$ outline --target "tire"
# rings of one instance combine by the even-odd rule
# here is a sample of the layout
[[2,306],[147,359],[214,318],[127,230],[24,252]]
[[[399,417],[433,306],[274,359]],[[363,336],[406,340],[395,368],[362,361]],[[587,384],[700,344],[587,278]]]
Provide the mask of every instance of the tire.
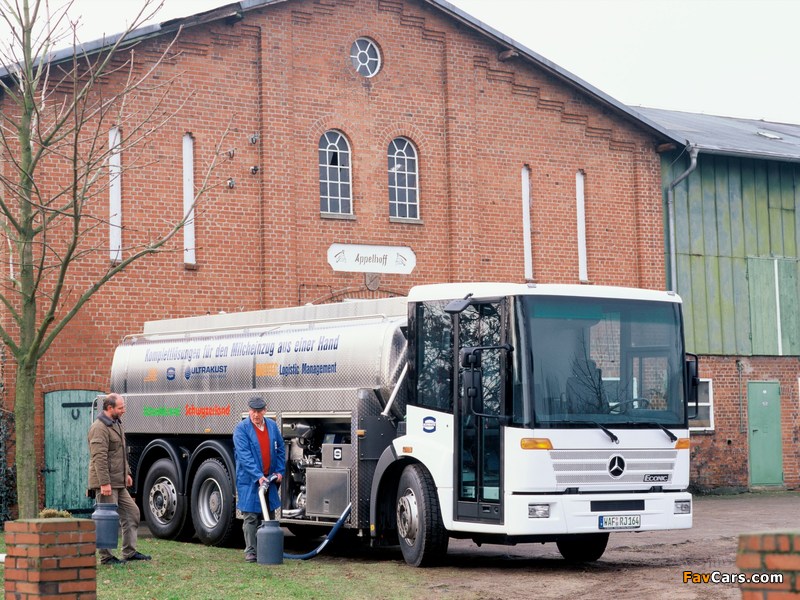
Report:
[[566,560],[572,562],[592,562],[598,560],[603,554],[606,548],[609,537],[609,533],[595,533],[591,534],[578,534],[566,536],[558,540],[557,545],[559,551]]
[[208,459],[201,464],[193,478],[191,493],[191,513],[195,531],[200,541],[207,545],[216,546],[229,544],[235,539],[236,533],[235,529],[236,516],[233,487],[230,475],[221,461],[216,459]]
[[147,474],[144,485],[143,510],[145,520],[150,531],[157,538],[170,540],[179,539],[188,539],[194,533],[191,522],[187,518],[189,502],[187,496],[178,494],[178,472],[173,462],[169,459],[164,458],[157,461],[151,466]]
[[407,466],[402,473],[398,485],[396,508],[396,516],[399,542],[404,559],[410,565],[417,567],[431,566],[439,562],[447,552],[449,538],[443,524],[436,489],[432,478],[422,466],[417,464]]

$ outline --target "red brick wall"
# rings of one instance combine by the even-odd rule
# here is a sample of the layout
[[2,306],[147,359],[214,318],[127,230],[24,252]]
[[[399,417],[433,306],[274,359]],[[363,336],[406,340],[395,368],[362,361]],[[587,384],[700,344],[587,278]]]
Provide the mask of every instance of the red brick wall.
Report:
[[745,583],[739,584],[743,600],[783,600],[800,596],[800,533],[796,532],[778,533],[746,534],[740,535],[736,564],[740,571],[750,579],[754,573],[763,574],[767,573],[776,575],[782,574],[783,581],[764,583]]
[[[748,413],[748,381],[772,381],[780,383],[781,419],[783,442],[783,469],[785,487],[792,488],[800,487],[800,407],[798,385],[798,361],[796,357],[739,357],[701,356],[700,361],[700,377],[712,379],[715,429],[711,434],[702,433],[692,434],[692,483],[699,490],[722,487],[736,489],[747,489],[749,485]],[[741,373],[737,367],[737,359],[741,366]]]
[[[325,254],[332,242],[410,246],[418,256],[412,275],[382,275],[380,293],[405,293],[411,285],[443,281],[524,279],[520,171],[526,164],[531,170],[533,277],[540,282],[578,283],[575,172],[586,173],[588,279],[593,283],[664,289],[663,232],[659,161],[653,136],[520,57],[501,62],[497,55],[506,48],[445,17],[440,11],[415,0],[342,0],[334,4],[299,0],[249,12],[236,24],[213,23],[184,30],[168,61],[157,70],[158,82],[175,81],[163,110],[180,112],[143,147],[122,155],[123,166],[139,163],[147,167],[123,174],[123,245],[144,240],[181,216],[181,138],[188,131],[195,137],[196,181],[224,131],[230,129],[220,150],[234,149],[233,158],[223,156],[214,183],[235,179],[235,188],[217,186],[205,196],[197,221],[197,269],[183,268],[180,234],[167,252],[134,264],[97,294],[55,343],[39,369],[42,393],[65,389],[105,389],[114,347],[124,335],[137,332],[145,320],[272,307],[364,293],[364,274],[332,272]],[[335,128],[347,135],[353,155],[354,220],[320,218],[317,145],[322,132]],[[399,134],[411,139],[420,153],[420,223],[389,222],[386,153],[389,142]],[[366,34],[382,49],[384,68],[369,80],[355,73],[348,58],[351,41]],[[77,294],[109,266],[102,252],[74,272],[68,287]],[[142,42],[136,55],[150,60],[167,46],[164,38]],[[130,112],[155,106],[154,93],[128,99]],[[92,243],[100,249],[107,241],[107,229],[100,226]],[[261,135],[257,144],[248,141],[253,132]],[[65,173],[53,164],[53,179]]]
[[95,523],[87,519],[67,519],[58,518],[9,521],[4,524],[7,557],[4,564],[5,597],[23,600],[36,598],[85,599],[96,598]]

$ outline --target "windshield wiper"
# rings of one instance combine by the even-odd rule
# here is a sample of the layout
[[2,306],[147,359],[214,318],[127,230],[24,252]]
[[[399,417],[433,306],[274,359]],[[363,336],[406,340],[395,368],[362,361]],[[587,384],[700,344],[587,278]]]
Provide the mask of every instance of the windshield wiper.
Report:
[[647,425],[655,426],[663,430],[672,442],[677,442],[678,438],[676,435],[663,425],[657,422],[648,422]]
[[612,431],[602,424],[598,422],[594,421],[590,421],[570,421],[568,422],[575,423],[590,424],[600,429],[611,439],[614,444],[619,444],[619,439]]
[[602,430],[615,444],[619,444],[619,438],[609,429],[602,424],[596,421],[584,420],[549,420],[543,422],[551,425],[562,424],[568,425],[577,424],[588,424],[596,427]]

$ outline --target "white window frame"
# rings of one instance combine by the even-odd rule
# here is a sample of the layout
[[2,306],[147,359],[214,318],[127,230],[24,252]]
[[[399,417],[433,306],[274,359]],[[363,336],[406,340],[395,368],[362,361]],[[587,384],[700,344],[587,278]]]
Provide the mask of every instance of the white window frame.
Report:
[[122,260],[122,186],[121,147],[121,130],[115,125],[109,131],[109,150],[108,161],[109,183],[109,258],[112,264],[119,264]]
[[[698,402],[698,408],[700,407],[709,406],[709,426],[692,426],[692,419],[689,420],[689,428],[690,432],[702,433],[715,432],[714,421],[713,383],[713,379],[701,378],[699,381],[700,385],[707,384],[708,386],[708,402]],[[688,410],[692,410],[692,406],[690,405]]]
[[[388,168],[389,214],[391,219],[411,220],[416,221],[420,220],[419,183],[419,159],[417,149],[411,140],[402,136],[394,139],[390,142],[387,150]],[[401,207],[405,207],[405,215],[401,215]],[[413,177],[413,185],[409,185],[408,180]],[[411,216],[412,211],[415,215]]]
[[186,132],[183,137],[183,164],[183,216],[185,220],[183,228],[184,254],[184,265],[188,267],[196,266],[195,210],[194,169],[194,139],[191,133]]
[[357,39],[352,43],[350,51],[350,57],[352,66],[358,73],[366,78],[372,78],[380,72],[382,65],[382,58],[380,49],[375,41],[366,37],[362,37]]
[[586,222],[585,199],[585,173],[581,170],[576,171],[576,201],[577,223],[577,237],[579,268],[579,281],[584,282],[588,282],[588,267],[586,237]]
[[[318,147],[319,165],[320,199],[320,212],[324,215],[353,215],[352,162],[352,154],[349,141],[341,131],[335,130],[328,130],[320,138]],[[342,194],[342,184],[347,186],[348,194]],[[331,210],[331,206],[334,202],[338,204],[338,210]],[[348,210],[342,210],[343,200],[348,204]],[[336,154],[336,165],[332,164],[332,153]],[[342,167],[342,157],[346,157],[346,165]],[[344,149],[340,146],[339,141],[344,142]],[[336,178],[331,177],[332,173],[336,173]],[[332,195],[333,190],[338,192]]]
[[521,189],[523,233],[524,278],[528,281],[533,281],[532,229],[531,212],[531,171],[529,165],[523,165],[521,172]]

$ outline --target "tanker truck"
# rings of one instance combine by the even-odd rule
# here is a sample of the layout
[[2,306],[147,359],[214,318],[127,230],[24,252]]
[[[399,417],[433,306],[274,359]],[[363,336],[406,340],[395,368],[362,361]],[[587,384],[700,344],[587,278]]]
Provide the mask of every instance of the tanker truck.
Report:
[[610,533],[690,528],[693,502],[689,493],[689,414],[697,402],[697,358],[684,352],[680,296],[670,292],[610,287],[480,282],[426,285],[411,288],[408,297],[357,301],[146,322],[142,332],[125,338],[114,354],[111,389],[127,397],[126,428],[135,489],[148,527],[157,538],[170,539],[197,538],[209,545],[229,543],[238,532],[232,435],[235,424],[247,416],[247,400],[257,394],[266,400],[267,416],[279,423],[286,446],[287,473],[281,485],[280,524],[298,536],[322,536],[351,507],[342,529],[371,545],[399,545],[405,560],[414,567],[433,564],[446,553],[450,537],[499,544],[554,542],[566,560],[591,561],[602,556]]

